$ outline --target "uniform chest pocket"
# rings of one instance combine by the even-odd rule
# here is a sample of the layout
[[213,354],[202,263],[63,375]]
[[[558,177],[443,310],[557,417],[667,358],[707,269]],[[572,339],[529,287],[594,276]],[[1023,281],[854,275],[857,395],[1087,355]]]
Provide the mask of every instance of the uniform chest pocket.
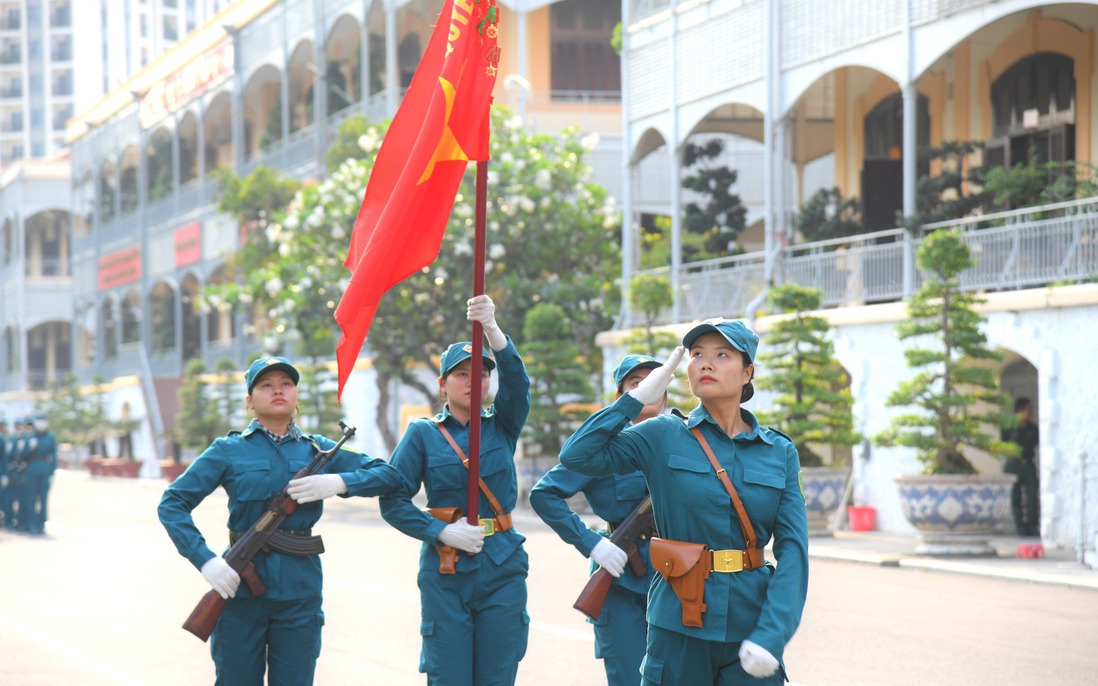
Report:
[[621,476],[617,475],[614,476],[614,484],[615,496],[617,500],[633,501],[642,499],[646,495],[647,485],[644,476],[640,473]]
[[466,481],[465,473],[466,469],[459,458],[452,451],[448,454],[434,455],[428,455],[427,468],[425,478],[426,486],[429,491],[460,490],[464,489]]
[[745,469],[743,477],[745,486],[741,495],[746,510],[754,517],[765,518],[768,522],[772,522],[776,516],[779,502],[785,486],[784,473],[754,469]]
[[264,461],[253,461],[235,461],[232,466],[232,481],[230,495],[234,495],[236,499],[243,501],[265,501],[272,495],[270,484],[270,465]]
[[681,455],[671,454],[668,460],[668,474],[670,482],[665,486],[668,499],[687,508],[712,507],[722,502],[719,496],[724,492],[711,488],[716,482],[711,465],[706,461],[694,459]]

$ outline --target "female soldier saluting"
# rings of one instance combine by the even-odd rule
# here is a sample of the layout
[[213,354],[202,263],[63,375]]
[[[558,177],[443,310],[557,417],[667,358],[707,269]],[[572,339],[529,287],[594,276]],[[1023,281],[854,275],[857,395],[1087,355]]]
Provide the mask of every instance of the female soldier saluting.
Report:
[[[640,681],[640,665],[645,653],[647,626],[646,620],[647,596],[653,573],[648,557],[647,541],[637,541],[637,551],[648,573],[640,576],[624,571],[628,558],[627,553],[603,535],[590,529],[568,505],[567,499],[582,492],[596,515],[607,522],[607,536],[614,525],[627,517],[648,493],[644,477],[639,471],[600,477],[584,476],[558,465],[542,477],[530,492],[530,504],[539,515],[564,541],[573,545],[592,562],[592,572],[599,566],[616,578],[609,590],[602,611],[594,624],[596,657],[603,660],[609,686],[636,686]],[[619,397],[626,391],[634,388],[656,368],[662,366],[655,359],[642,355],[627,355],[618,363],[613,376]],[[643,407],[633,423],[638,423],[662,413],[666,405],[666,393],[653,403]]]
[[[406,482],[404,491],[381,499],[381,516],[399,531],[423,541],[418,582],[421,593],[422,641],[420,668],[431,686],[508,686],[515,683],[518,664],[526,652],[529,618],[526,612],[528,559],[522,544],[526,539],[511,526],[511,513],[517,501],[517,481],[514,459],[516,444],[530,409],[529,379],[517,350],[495,322],[494,305],[487,295],[479,295],[468,301],[467,318],[481,323],[495,360],[484,351],[482,378],[471,379],[471,342],[452,343],[441,355],[438,384],[447,401],[442,412],[431,419],[418,419],[409,425],[389,461]],[[460,508],[465,505],[468,474],[463,462],[468,452],[469,421],[474,411],[481,414],[479,526],[467,523]],[[499,370],[499,388],[491,408],[471,407],[471,384],[482,383],[482,398],[487,392],[493,367]],[[410,499],[424,486],[431,514],[420,510]]]
[[[792,441],[777,431],[763,427],[740,404],[751,397],[758,336],[740,321],[709,320],[691,329],[667,362],[612,405],[590,417],[562,449],[561,464],[576,472],[598,475],[641,470],[648,481],[659,538],[651,540],[651,561],[659,574],[649,595],[647,652],[642,665],[643,684],[781,684],[785,673],[780,669],[783,650],[798,626],[806,598],[808,569],[806,508],[799,484],[799,459]],[[688,377],[691,390],[701,403],[687,418],[665,415],[628,427],[644,405],[661,397],[687,348],[689,352]],[[764,563],[763,548],[772,538],[778,569]]]
[[305,686],[312,685],[324,621],[321,606],[322,571],[318,553],[323,550],[319,538],[310,535],[323,510],[322,500],[336,495],[376,496],[399,488],[400,476],[386,463],[342,447],[319,473],[290,481],[287,492],[300,506],[279,525],[281,534],[297,542],[292,549],[272,543],[272,551],[259,553],[253,561],[267,592],[254,597],[223,557],[212,551],[193,522],[191,511],[220,485],[229,493],[229,541],[246,531],[264,514],[266,503],[321,450],[331,449],[336,443],[323,436],[302,434],[292,419],[297,405],[298,370],[284,357],[269,357],[256,360],[245,374],[247,408],[256,415],[243,432],[234,431],[214,441],[164,493],[158,509],[159,517],[180,554],[190,560],[216,592],[228,601],[212,633],[210,647],[219,686],[262,686],[265,670],[271,686]]

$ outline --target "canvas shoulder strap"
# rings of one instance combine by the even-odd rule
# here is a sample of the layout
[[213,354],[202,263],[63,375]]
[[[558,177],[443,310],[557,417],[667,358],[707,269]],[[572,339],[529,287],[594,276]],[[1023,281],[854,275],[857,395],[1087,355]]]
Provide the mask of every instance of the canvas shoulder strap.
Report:
[[[440,422],[432,422],[439,430],[459,458],[463,466],[468,470],[468,459],[465,453],[461,449],[447,429]],[[488,500],[491,508],[497,517],[501,517],[504,513],[498,501],[487,485],[483,478],[479,478],[479,487],[481,491]]]

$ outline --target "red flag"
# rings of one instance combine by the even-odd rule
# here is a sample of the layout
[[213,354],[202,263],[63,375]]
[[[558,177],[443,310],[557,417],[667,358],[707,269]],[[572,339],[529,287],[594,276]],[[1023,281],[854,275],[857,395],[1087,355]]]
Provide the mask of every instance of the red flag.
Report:
[[489,115],[500,52],[497,44],[499,11],[494,0],[446,0],[425,52],[379,150],[353,230],[345,266],[353,272],[334,315],[343,332],[337,347],[338,387],[340,396],[366,337],[384,292],[436,259],[455,197],[468,162],[489,158]]

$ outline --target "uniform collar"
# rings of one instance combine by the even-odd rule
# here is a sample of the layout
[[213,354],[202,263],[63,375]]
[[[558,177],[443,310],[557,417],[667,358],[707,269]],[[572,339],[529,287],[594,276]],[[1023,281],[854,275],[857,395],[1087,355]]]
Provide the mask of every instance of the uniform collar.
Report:
[[[450,413],[448,404],[443,406],[442,412],[438,413],[434,418],[433,421],[438,424],[446,423],[447,420],[452,420],[452,423],[462,426],[467,426],[467,424],[462,424]],[[481,418],[491,417],[492,413],[490,410],[482,408]]]
[[[249,423],[247,427],[242,433],[242,437],[247,437],[257,431],[265,433],[273,439],[276,443],[280,442],[275,434],[264,427],[257,419],[253,418]],[[291,417],[289,428],[287,433],[281,437],[282,441],[293,439],[295,440],[303,437],[301,432]]]
[[[750,427],[750,431],[741,439],[750,441],[758,439],[773,446],[773,439],[752,413],[741,407],[741,418],[745,420]],[[704,422],[708,422],[715,428],[723,433],[725,432],[715,421],[703,405],[699,404],[688,417],[684,417],[687,421],[687,428],[692,429]],[[681,418],[683,415],[675,411]]]

